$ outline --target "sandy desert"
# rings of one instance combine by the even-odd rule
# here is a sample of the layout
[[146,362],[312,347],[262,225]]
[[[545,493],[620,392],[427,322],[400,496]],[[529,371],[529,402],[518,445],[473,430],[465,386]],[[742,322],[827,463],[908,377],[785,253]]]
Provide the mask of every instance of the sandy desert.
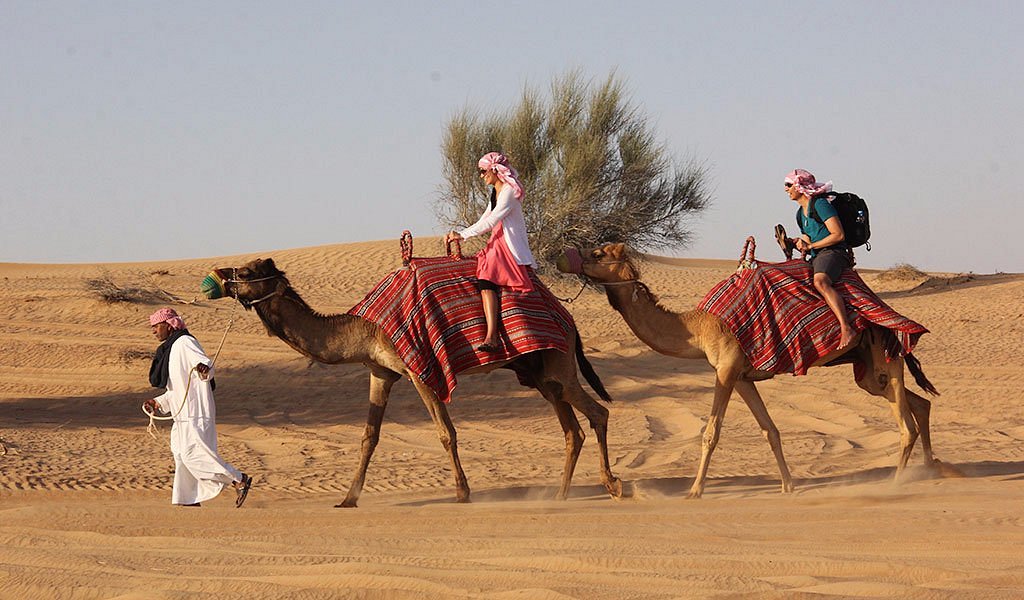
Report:
[[[595,436],[587,437],[568,501],[553,500],[564,460],[561,430],[548,404],[506,370],[461,378],[450,409],[473,502],[457,505],[448,459],[424,406],[407,381],[396,384],[358,509],[338,509],[357,464],[367,409],[367,371],[360,365],[315,365],[267,333],[257,317],[230,299],[206,300],[197,289],[209,269],[271,256],[310,305],[322,313],[344,313],[401,261],[397,240],[388,240],[176,261],[104,264],[0,264],[0,598],[289,598],[420,598],[583,599],[745,597],[820,597],[983,598],[1024,597],[1024,275],[863,271],[864,280],[894,309],[930,328],[914,352],[939,392],[931,412],[933,447],[945,470],[926,470],[916,449],[904,480],[893,482],[899,433],[887,403],[856,388],[849,366],[814,369],[806,376],[781,375],[758,386],[779,429],[797,489],[782,495],[775,460],[745,404],[731,403],[703,499],[687,501],[712,396],[713,373],[705,362],[657,355],[633,336],[601,292],[589,288],[570,306],[588,356],[611,394],[609,441],[613,472],[623,480],[628,497],[611,500],[600,485]],[[224,458],[258,478],[243,508],[235,509],[230,492],[196,509],[170,505],[172,468],[166,423],[152,439],[139,405],[156,394],[146,379],[155,342],[145,317],[165,304],[175,307],[212,356],[231,321],[217,364],[218,441]],[[733,260],[648,258],[643,277],[665,307],[686,311],[736,267]],[[552,290],[562,298],[577,293],[575,280],[546,277]],[[439,238],[417,238],[417,255],[441,254]],[[126,292],[125,302],[105,299],[111,290]]]

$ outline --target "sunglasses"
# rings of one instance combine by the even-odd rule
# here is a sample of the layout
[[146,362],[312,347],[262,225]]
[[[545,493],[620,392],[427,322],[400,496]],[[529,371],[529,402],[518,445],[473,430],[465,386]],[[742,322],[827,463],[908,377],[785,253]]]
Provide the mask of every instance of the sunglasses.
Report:
[[478,171],[480,175],[483,175],[489,171],[486,169],[479,169]]
[[793,183],[786,182],[785,184],[784,182],[784,187],[788,189],[789,188],[793,186]]

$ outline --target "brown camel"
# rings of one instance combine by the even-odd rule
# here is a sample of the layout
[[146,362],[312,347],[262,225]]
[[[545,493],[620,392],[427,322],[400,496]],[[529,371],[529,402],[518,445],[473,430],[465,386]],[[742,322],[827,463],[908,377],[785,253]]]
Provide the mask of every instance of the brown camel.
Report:
[[[234,297],[247,309],[254,309],[271,336],[275,335],[301,354],[325,364],[362,363],[370,370],[369,413],[362,441],[360,463],[346,496],[337,507],[356,507],[370,460],[379,439],[381,424],[391,388],[403,376],[411,380],[427,408],[454,469],[457,502],[469,502],[470,491],[458,454],[455,429],[444,404],[402,361],[390,341],[377,325],[354,315],[322,315],[310,308],[291,286],[282,271],[278,270],[272,259],[258,259],[237,268],[216,269],[212,274],[223,282],[224,295]],[[603,485],[614,498],[622,495],[621,482],[611,473],[607,447],[608,410],[586,393],[577,378],[577,364],[588,382],[603,399],[611,400],[583,353],[578,332],[566,340],[570,352],[544,350],[523,355],[505,363],[492,363],[463,373],[484,373],[502,367],[514,370],[523,382],[537,389],[553,407],[564,433],[566,445],[565,463],[557,498],[565,500],[585,436],[572,408],[577,409],[587,418],[597,435]],[[209,298],[221,297],[219,292],[207,292]]]
[[[706,359],[716,372],[714,399],[709,419],[702,438],[702,452],[697,474],[687,498],[698,498],[703,494],[711,456],[717,444],[727,406],[734,388],[748,406],[766,438],[777,461],[781,476],[783,494],[793,490],[792,479],[783,454],[780,434],[753,382],[773,378],[773,373],[754,369],[735,337],[717,317],[704,311],[672,312],[659,305],[656,298],[640,278],[624,244],[607,244],[582,253],[582,274],[595,283],[604,286],[609,302],[621,315],[639,339],[661,354],[688,359]],[[857,384],[871,394],[885,397],[889,402],[900,429],[900,453],[895,474],[898,480],[907,463],[916,440],[920,435],[926,466],[938,464],[932,455],[929,424],[930,401],[906,389],[904,383],[904,361],[921,388],[932,394],[939,394],[925,376],[917,359],[910,354],[886,361],[882,339],[889,334],[885,329],[873,327],[859,334],[853,346],[827,355],[814,364],[829,366],[842,356],[842,362],[863,361],[867,368]],[[569,260],[562,260],[558,267],[570,273]]]

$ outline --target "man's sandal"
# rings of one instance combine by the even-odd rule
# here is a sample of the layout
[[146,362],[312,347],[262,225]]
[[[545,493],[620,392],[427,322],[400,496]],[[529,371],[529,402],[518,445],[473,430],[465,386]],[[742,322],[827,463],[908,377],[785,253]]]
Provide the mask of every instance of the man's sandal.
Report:
[[236,508],[241,507],[245,500],[253,482],[253,478],[243,473],[242,476],[242,480],[235,486],[236,492]]

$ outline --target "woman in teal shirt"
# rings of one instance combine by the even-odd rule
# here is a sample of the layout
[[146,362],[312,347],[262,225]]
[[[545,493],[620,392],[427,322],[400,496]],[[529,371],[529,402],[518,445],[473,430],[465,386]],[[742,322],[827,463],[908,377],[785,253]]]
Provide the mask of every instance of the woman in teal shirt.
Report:
[[[796,217],[802,233],[795,241],[796,249],[811,257],[814,285],[839,321],[841,332],[838,348],[849,347],[857,334],[850,325],[843,300],[833,286],[844,269],[852,267],[849,249],[845,242],[845,235],[838,215],[825,195],[832,190],[832,182],[817,183],[814,175],[804,169],[796,169],[785,176],[784,186],[789,198],[801,205]],[[810,214],[811,201],[820,220],[815,220]]]

